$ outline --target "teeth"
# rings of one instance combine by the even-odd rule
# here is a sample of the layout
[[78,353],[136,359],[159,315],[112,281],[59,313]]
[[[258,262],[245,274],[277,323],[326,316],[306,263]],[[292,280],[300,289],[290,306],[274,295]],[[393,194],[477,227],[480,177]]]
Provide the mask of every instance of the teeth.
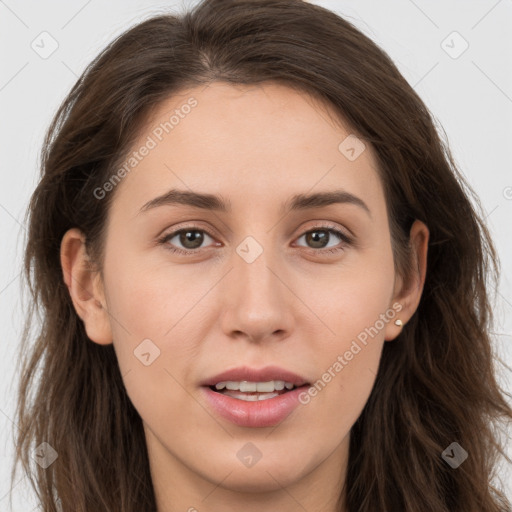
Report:
[[241,400],[246,401],[257,401],[264,400],[272,398],[279,396],[279,393],[264,393],[256,394],[250,395],[252,394],[246,394],[242,392],[228,390],[222,394]]
[[257,386],[258,384],[253,382],[242,381],[239,385],[239,390],[242,392],[256,392],[257,390]]
[[287,391],[293,389],[294,385],[293,383],[278,380],[276,381],[260,382],[238,381],[225,381],[217,383],[214,387],[218,390],[221,390],[225,388],[232,391],[249,392],[256,392],[269,393],[282,390],[286,387]]

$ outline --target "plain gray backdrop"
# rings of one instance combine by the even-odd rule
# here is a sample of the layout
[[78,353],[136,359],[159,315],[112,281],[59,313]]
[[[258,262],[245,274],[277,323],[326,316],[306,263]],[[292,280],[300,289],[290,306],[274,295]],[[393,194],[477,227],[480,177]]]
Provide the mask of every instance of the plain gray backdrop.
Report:
[[[458,165],[480,198],[502,262],[502,274],[495,307],[497,322],[494,329],[496,352],[512,366],[512,170],[510,153],[512,142],[512,0],[430,0],[395,0],[383,2],[376,0],[314,0],[318,4],[336,11],[353,23],[388,53],[443,127]],[[56,109],[85,67],[108,42],[132,25],[154,14],[184,9],[196,1],[76,0],[68,1],[0,0],[0,103],[1,121],[0,223],[2,239],[0,245],[0,321],[2,352],[0,366],[0,510],[8,510],[9,478],[13,451],[12,436],[17,427],[13,421],[17,381],[13,363],[17,355],[23,317],[20,276],[25,228],[23,220],[28,200],[37,182],[39,154],[44,134]],[[26,479],[19,474],[14,491],[12,512],[25,512],[38,509]],[[512,471],[507,465],[499,473],[512,500]],[[510,372],[500,372],[500,382],[509,392],[512,388]]]

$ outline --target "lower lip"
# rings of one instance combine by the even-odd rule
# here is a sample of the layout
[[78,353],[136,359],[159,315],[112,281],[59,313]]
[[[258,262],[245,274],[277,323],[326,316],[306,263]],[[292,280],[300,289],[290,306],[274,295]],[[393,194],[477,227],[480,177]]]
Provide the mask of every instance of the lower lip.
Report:
[[227,396],[212,390],[208,386],[203,386],[202,389],[208,402],[219,415],[237,425],[245,427],[268,427],[277,425],[285,419],[300,403],[298,399],[299,395],[308,388],[308,385],[304,385],[275,397],[263,400],[253,401],[246,401]]

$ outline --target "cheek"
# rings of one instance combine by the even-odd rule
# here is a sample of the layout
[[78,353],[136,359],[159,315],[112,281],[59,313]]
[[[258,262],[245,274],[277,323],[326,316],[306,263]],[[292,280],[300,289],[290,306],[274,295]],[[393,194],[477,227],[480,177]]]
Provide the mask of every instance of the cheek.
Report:
[[394,285],[394,268],[391,248],[387,251],[368,251],[363,255],[355,255],[320,279],[317,286],[312,286],[312,282],[304,283],[304,288],[300,292],[320,315],[319,315],[329,329],[326,347],[330,347],[334,350],[338,350],[368,328],[377,324],[379,335],[372,336],[379,339],[383,338],[384,334],[380,320],[381,316],[390,308]]
[[133,342],[147,338],[158,340],[168,339],[188,314],[200,301],[205,292],[205,283],[210,281],[198,275],[197,271],[180,267],[174,268],[164,261],[154,261],[148,257],[120,257],[116,263],[114,254],[110,261],[105,263],[110,311],[112,318],[113,329],[119,334],[119,338],[126,338],[128,331]]
[[183,426],[172,411],[178,411],[186,417],[201,415],[202,409],[185,391],[201,340],[203,327],[194,328],[190,321],[201,309],[199,299],[206,291],[190,277],[175,272],[172,278],[163,279],[164,270],[156,268],[150,270],[124,260],[110,270],[108,285],[109,292],[109,304],[115,351],[127,394],[141,417],[148,424],[162,426],[169,436],[179,436]]
[[110,260],[105,261],[105,274],[111,325],[116,354],[128,394],[142,417],[147,418],[162,415],[162,421],[169,422],[169,418],[164,418],[165,411],[182,409],[190,406],[190,398],[182,387],[189,385],[202,341],[207,337],[209,327],[205,319],[212,302],[205,294],[213,284],[211,274],[200,275],[193,267],[174,269],[159,262],[149,262],[140,257],[122,256],[120,251],[118,255],[111,253]]
[[330,280],[328,286],[308,292],[308,301],[315,306],[324,325],[323,330],[327,335],[315,337],[314,353],[315,365],[321,373],[309,397],[304,397],[304,401],[316,402],[317,410],[324,414],[328,414],[334,425],[334,431],[342,425],[342,430],[349,430],[361,412],[370,394],[378,369],[383,346],[386,326],[394,320],[396,313],[389,303],[392,296],[394,281],[393,260],[391,254],[373,258],[371,264],[367,261],[363,264],[341,269],[336,275],[336,279]]

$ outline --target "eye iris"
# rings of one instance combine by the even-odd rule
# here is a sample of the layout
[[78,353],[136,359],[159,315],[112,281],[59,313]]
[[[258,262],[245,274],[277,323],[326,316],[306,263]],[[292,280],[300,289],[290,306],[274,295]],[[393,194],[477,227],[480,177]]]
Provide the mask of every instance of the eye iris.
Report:
[[308,243],[311,242],[314,244],[320,243],[320,245],[314,245],[314,248],[324,248],[328,240],[329,236],[328,232],[324,230],[317,230],[309,232],[305,235]]
[[[180,242],[188,249],[193,249],[201,246],[203,241],[204,237],[203,233],[197,230],[187,230],[180,233]],[[192,242],[192,246],[187,246],[187,242]]]

